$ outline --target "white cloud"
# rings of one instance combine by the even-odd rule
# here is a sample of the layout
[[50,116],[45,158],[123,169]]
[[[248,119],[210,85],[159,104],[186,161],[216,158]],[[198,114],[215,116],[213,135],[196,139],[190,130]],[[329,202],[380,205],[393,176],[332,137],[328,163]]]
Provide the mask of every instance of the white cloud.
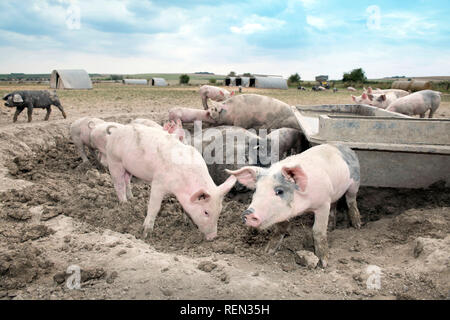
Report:
[[261,32],[270,30],[277,29],[283,26],[287,22],[275,18],[271,18],[259,16],[254,14],[248,18],[244,19],[244,23],[241,27],[235,26],[230,27],[230,31],[237,34],[252,34],[257,32]]
[[325,29],[327,25],[324,19],[323,19],[319,17],[307,15],[306,20],[307,24],[320,30],[321,30]]
[[437,25],[434,23],[428,22],[426,18],[412,13],[406,12],[394,12],[390,13],[381,15],[380,30],[384,36],[392,38],[415,38],[419,36],[424,36],[431,33],[435,32]]
[[317,2],[317,0],[298,0],[305,8],[309,9],[313,7]]

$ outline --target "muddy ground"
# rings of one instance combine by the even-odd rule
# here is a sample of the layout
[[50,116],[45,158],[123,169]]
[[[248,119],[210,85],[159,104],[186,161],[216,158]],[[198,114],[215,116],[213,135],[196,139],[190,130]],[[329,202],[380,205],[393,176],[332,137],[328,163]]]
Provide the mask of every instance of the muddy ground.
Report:
[[[247,228],[241,223],[240,214],[250,202],[251,194],[230,194],[225,200],[218,228],[219,237],[212,242],[206,242],[193,224],[186,218],[180,205],[173,197],[167,197],[157,218],[152,237],[145,241],[139,239],[150,190],[149,186],[134,180],[132,186],[135,199],[120,206],[107,172],[95,164],[84,165],[68,137],[68,128],[71,121],[88,112],[109,120],[125,123],[136,117],[146,117],[161,122],[168,117],[166,112],[110,112],[101,115],[98,108],[90,111],[72,112],[67,120],[61,120],[55,109],[50,122],[40,121],[40,115],[30,124],[21,122],[14,125],[4,121],[0,127],[0,299],[378,299],[450,299],[450,190],[438,184],[426,190],[362,188],[357,199],[364,224],[361,230],[352,229],[347,218],[345,202],[339,204],[337,229],[328,233],[330,256],[328,269],[309,269],[297,263],[296,250],[313,251],[311,228],[314,218],[308,214],[293,220],[291,229],[277,254],[269,255],[263,251],[274,234],[273,230],[261,232]],[[366,270],[371,264],[381,268],[381,289],[368,289],[366,283],[368,276]],[[81,270],[81,289],[70,290],[66,285],[69,280],[66,271],[69,266],[79,266]]]

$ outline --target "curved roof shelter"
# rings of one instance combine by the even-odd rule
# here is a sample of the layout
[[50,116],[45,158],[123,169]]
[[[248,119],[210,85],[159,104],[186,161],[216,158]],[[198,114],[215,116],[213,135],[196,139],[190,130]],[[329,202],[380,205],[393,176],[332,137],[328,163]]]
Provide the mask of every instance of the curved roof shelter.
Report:
[[250,83],[250,77],[237,77],[235,80],[235,82],[236,86],[249,87]]
[[57,70],[53,70],[51,75],[50,82],[50,87],[54,89],[92,89],[92,83],[90,78],[88,74],[85,70],[65,70],[59,69]]
[[153,86],[167,86],[167,83],[165,79],[163,78],[152,78],[149,82],[150,85]]
[[145,79],[124,79],[122,80],[123,84],[134,85],[147,85],[147,80]]
[[228,86],[235,86],[236,82],[236,77],[226,77],[225,80],[225,85]]
[[249,88],[250,87],[260,88],[281,89],[288,89],[287,82],[286,80],[281,77],[264,77],[257,76],[250,78]]

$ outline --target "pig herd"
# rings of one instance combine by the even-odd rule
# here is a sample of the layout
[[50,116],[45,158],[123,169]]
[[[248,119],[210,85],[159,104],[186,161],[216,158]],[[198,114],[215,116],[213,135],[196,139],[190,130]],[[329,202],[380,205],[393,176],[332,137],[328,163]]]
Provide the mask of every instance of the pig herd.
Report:
[[428,117],[432,118],[439,106],[441,101],[441,96],[440,92],[431,90],[423,90],[412,93],[411,94],[407,91],[399,89],[388,89],[384,90],[378,89],[374,90],[370,87],[363,92],[361,96],[352,96],[353,101],[360,104],[366,104],[391,111],[411,116],[418,115],[422,118],[424,118],[427,111],[429,111]]
[[[290,105],[276,99],[255,94],[235,95],[223,89],[204,85],[199,91],[205,109],[176,108],[169,110],[168,122],[163,126],[149,119],[136,119],[125,125],[89,117],[84,117],[73,122],[70,127],[70,135],[84,162],[89,161],[86,152],[86,147],[100,164],[108,168],[120,203],[132,200],[131,177],[135,177],[151,185],[146,217],[143,224],[142,236],[146,238],[153,230],[155,219],[160,209],[165,195],[174,195],[188,215],[208,240],[212,240],[218,235],[217,225],[224,197],[233,188],[238,191],[243,188],[255,190],[249,208],[240,215],[246,226],[262,229],[275,225],[284,225],[294,217],[307,212],[313,212],[315,217],[313,232],[315,252],[323,267],[327,267],[328,255],[327,228],[334,225],[337,200],[345,195],[350,221],[355,228],[361,228],[360,217],[356,202],[360,179],[358,158],[352,150],[342,145],[327,144],[311,148],[302,153],[299,144],[303,137]],[[210,129],[197,130],[192,138],[183,128],[183,123],[194,122],[197,127],[203,122],[209,123]],[[206,153],[213,140],[222,142],[213,152],[213,162]],[[220,161],[235,153],[239,154],[232,162]],[[256,134],[256,129],[267,130],[268,134]],[[280,243],[269,251],[277,250]],[[223,140],[230,135],[232,140]],[[208,99],[212,100],[208,106]]]
[[[108,169],[120,203],[126,202],[132,199],[131,177],[136,178],[151,185],[146,217],[143,224],[142,236],[146,238],[153,230],[155,219],[166,195],[173,195],[207,240],[212,240],[218,235],[217,225],[225,195],[232,190],[236,192],[249,189],[254,190],[251,204],[240,216],[247,226],[262,229],[275,225],[282,229],[287,225],[290,219],[307,212],[314,213],[313,235],[315,252],[322,266],[327,267],[328,254],[327,229],[335,226],[336,202],[344,195],[348,206],[348,216],[353,227],[360,229],[361,222],[356,199],[360,184],[360,168],[357,156],[349,147],[337,144],[325,144],[313,147],[303,152],[303,136],[291,106],[277,99],[256,94],[238,94],[212,86],[202,86],[199,92],[204,109],[194,109],[181,107],[169,109],[168,122],[162,126],[151,119],[135,119],[126,125],[91,117],[84,117],[73,122],[70,126],[70,136],[84,163],[89,161],[86,148],[97,162]],[[351,96],[354,102],[367,104],[403,114],[424,116],[428,109],[430,119],[440,104],[440,93],[428,89],[411,94],[402,90],[373,90],[369,87],[360,97]],[[55,94],[19,91],[11,93],[4,97],[7,106],[17,108],[14,121],[23,109],[27,107],[30,122],[33,107],[47,108],[47,121],[51,104],[57,105],[65,117],[64,110]],[[194,123],[194,135],[183,129],[183,123]],[[273,253],[281,243],[283,236],[274,248],[267,248]],[[202,130],[202,123],[209,127]]]

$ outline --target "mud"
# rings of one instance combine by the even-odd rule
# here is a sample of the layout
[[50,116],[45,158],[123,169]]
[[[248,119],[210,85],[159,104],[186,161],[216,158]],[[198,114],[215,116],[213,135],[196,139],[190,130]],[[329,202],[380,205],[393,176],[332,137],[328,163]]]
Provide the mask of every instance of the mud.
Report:
[[[261,266],[275,273],[274,278],[282,282],[286,274],[293,274],[285,280],[294,284],[301,274],[309,286],[298,289],[321,298],[372,297],[377,295],[366,290],[362,270],[369,264],[378,264],[388,268],[389,285],[383,288],[381,296],[400,299],[448,298],[449,287],[444,275],[448,275],[448,260],[443,272],[430,273],[414,267],[417,262],[412,253],[416,237],[426,237],[440,241],[448,235],[450,230],[450,190],[439,186],[424,190],[362,188],[358,196],[358,204],[363,224],[361,232],[351,228],[346,213],[345,200],[338,203],[337,229],[329,234],[331,268],[323,271],[330,281],[325,290],[308,278],[317,280],[319,270],[305,270],[296,263],[296,252],[301,250],[314,251],[311,230],[314,217],[310,214],[292,219],[290,231],[276,255],[267,255],[263,250],[274,235],[274,230],[258,231],[243,226],[240,216],[250,202],[252,193],[228,195],[225,201],[218,227],[218,238],[211,242],[204,241],[201,234],[185,215],[180,205],[173,196],[163,200],[162,208],[156,219],[154,231],[146,245],[161,253],[190,258],[197,262],[193,267],[212,275],[219,287],[233,283],[232,271],[227,271],[226,267],[246,261],[246,265]],[[44,222],[69,217],[83,225],[82,232],[101,234],[107,229],[139,239],[146,212],[150,189],[148,185],[132,180],[133,201],[120,205],[106,169],[90,164],[83,164],[74,146],[64,132],[64,125],[37,129],[43,134],[31,143],[24,142],[20,147],[13,147],[3,161],[7,171],[6,178],[12,181],[26,181],[17,188],[0,193],[1,204],[0,221],[0,298],[14,298],[18,290],[48,276],[57,283],[65,282],[65,264],[61,265],[42,249],[36,248],[36,243],[52,242],[55,231]],[[77,245],[68,250],[68,243],[75,243],[68,234],[58,251],[88,251],[92,255],[101,254],[103,245]],[[97,270],[92,266],[90,279],[116,286],[117,272],[112,270]],[[164,298],[177,296],[176,292],[163,286],[159,293]],[[114,254],[118,260],[127,255],[131,249],[124,248]],[[259,271],[254,269],[249,279],[258,279]],[[230,291],[219,297],[240,297]],[[273,291],[269,298],[278,298],[279,291]],[[408,269],[401,266],[407,260]],[[28,297],[42,297],[31,293]],[[61,291],[60,298],[68,294]],[[51,131],[45,136],[45,129]]]

